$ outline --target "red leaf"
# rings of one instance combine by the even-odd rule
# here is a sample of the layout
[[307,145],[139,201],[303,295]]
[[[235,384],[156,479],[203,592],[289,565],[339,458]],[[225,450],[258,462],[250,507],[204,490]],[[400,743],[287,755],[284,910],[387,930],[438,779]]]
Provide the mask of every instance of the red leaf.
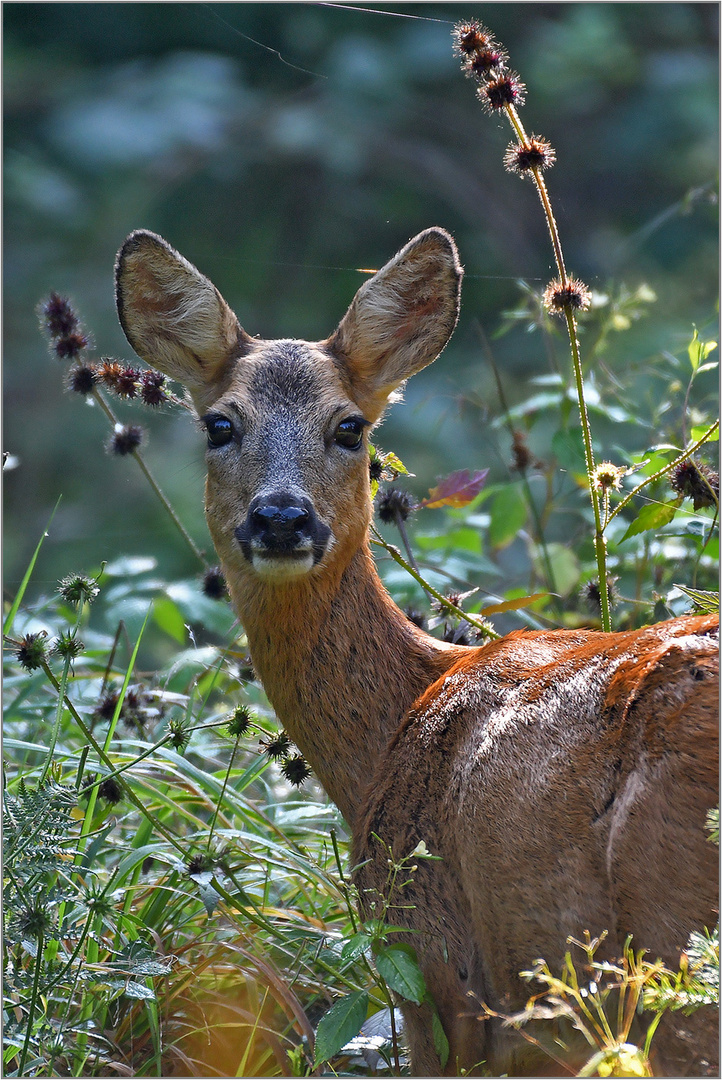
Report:
[[419,505],[434,508],[446,505],[458,508],[468,505],[479,493],[483,487],[489,470],[485,469],[471,473],[467,470],[457,471],[442,479],[436,487],[430,489],[430,498],[422,501]]

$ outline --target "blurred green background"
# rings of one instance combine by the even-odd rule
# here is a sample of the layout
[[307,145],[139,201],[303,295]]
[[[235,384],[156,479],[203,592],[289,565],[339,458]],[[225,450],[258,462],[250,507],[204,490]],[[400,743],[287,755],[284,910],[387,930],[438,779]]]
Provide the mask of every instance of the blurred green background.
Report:
[[[63,498],[33,580],[36,593],[70,571],[88,569],[120,553],[157,556],[169,574],[197,571],[132,461],[105,455],[106,420],[78,396],[63,393],[63,365],[51,358],[38,330],[35,306],[52,288],[73,297],[100,354],[133,359],[113,313],[112,275],[115,252],[128,232],[142,226],[161,233],[213,279],[251,334],[319,338],[331,332],[363,279],[357,268],[381,266],[413,233],[437,223],[455,234],[467,272],[460,327],[440,361],[409,384],[405,406],[394,408],[377,438],[417,475],[410,485],[421,496],[438,475],[463,466],[502,475],[509,459],[507,433],[489,426],[500,406],[477,326],[491,339],[510,405],[529,395],[529,378],[549,372],[548,345],[521,325],[494,341],[505,311],[519,304],[518,278],[540,289],[551,276],[551,250],[533,186],[505,173],[501,158],[511,138],[507,125],[484,115],[451,50],[450,30],[457,19],[479,16],[504,43],[529,92],[523,115],[528,130],[550,139],[559,157],[549,181],[570,269],[600,292],[614,283],[649,284],[659,297],[646,320],[611,340],[604,360],[612,373],[688,343],[692,324],[710,328],[717,296],[718,8],[717,3],[399,4],[404,17],[315,4],[15,3],[3,5],[5,118],[5,447],[18,461],[5,477],[5,590],[12,595],[59,494]],[[166,413],[141,418],[150,431],[147,459],[198,543],[210,549],[202,514],[203,438],[185,416]],[[616,441],[645,437],[631,430]]]

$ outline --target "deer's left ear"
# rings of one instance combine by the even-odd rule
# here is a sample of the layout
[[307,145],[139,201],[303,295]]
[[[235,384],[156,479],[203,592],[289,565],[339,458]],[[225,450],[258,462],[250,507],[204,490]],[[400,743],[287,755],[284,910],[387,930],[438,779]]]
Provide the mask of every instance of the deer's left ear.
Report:
[[372,421],[379,417],[393,392],[409,377],[435,360],[449,340],[458,319],[462,270],[453,238],[441,228],[431,228],[415,237],[387,264],[360,288],[338,328],[325,343],[351,385],[352,395]]

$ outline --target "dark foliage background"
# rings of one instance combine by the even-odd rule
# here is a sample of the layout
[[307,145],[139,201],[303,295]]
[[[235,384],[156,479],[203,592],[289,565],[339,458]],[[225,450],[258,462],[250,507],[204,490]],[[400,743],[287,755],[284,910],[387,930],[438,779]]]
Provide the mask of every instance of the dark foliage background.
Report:
[[[604,360],[611,372],[653,365],[661,350],[681,350],[689,340],[692,322],[708,330],[715,311],[718,257],[716,228],[718,5],[710,3],[398,5],[405,18],[312,4],[15,4],[4,5],[5,169],[5,446],[20,462],[6,477],[6,589],[12,594],[59,494],[64,497],[34,577],[34,589],[45,589],[70,569],[94,566],[117,550],[161,557],[168,573],[195,572],[132,461],[104,456],[105,418],[62,390],[63,372],[38,335],[35,305],[51,288],[73,295],[100,353],[132,358],[115,319],[112,292],[113,256],[126,234],[139,225],[158,231],[213,279],[252,334],[319,338],[333,329],[363,278],[356,268],[379,267],[410,236],[433,223],[448,227],[459,243],[467,272],[462,318],[454,340],[439,362],[409,385],[406,407],[392,411],[379,440],[408,463],[418,495],[443,471],[488,467],[502,476],[508,456],[505,432],[489,427],[500,406],[475,323],[492,339],[505,311],[519,303],[518,277],[540,288],[551,275],[551,252],[533,187],[503,173],[502,157],[510,132],[483,114],[451,51],[450,26],[458,18],[480,15],[504,43],[529,90],[524,123],[554,144],[559,162],[549,177],[570,268],[598,291],[624,279],[633,289],[645,280],[658,295],[649,317],[610,342]],[[148,460],[196,539],[210,547],[201,513],[202,440],[185,416],[151,416]],[[511,405],[529,394],[528,378],[550,371],[544,339],[520,326],[492,343]],[[641,448],[653,435],[620,425],[613,441]],[[544,453],[544,427],[531,432]]]

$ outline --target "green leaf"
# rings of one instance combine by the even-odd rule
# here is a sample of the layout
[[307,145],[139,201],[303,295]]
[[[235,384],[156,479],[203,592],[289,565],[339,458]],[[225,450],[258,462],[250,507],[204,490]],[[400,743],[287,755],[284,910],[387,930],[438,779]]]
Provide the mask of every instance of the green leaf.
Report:
[[449,1042],[437,1011],[435,1008],[432,1017],[432,1030],[434,1046],[439,1056],[442,1069],[446,1066],[449,1056],[450,1051]]
[[551,445],[552,451],[560,468],[566,472],[579,473],[585,470],[585,457],[584,444],[580,427],[558,430],[552,438]]
[[228,635],[235,621],[235,616],[228,603],[210,598],[204,594],[199,582],[195,580],[185,580],[171,583],[165,589],[166,595],[176,606],[187,622],[194,625],[201,624],[207,629],[220,635]]
[[143,1000],[155,1000],[156,996],[152,988],[147,987],[144,983],[131,980],[125,985],[124,992],[126,997]]
[[510,485],[501,490],[492,500],[490,509],[491,519],[488,535],[489,542],[494,549],[502,549],[509,545],[526,522],[527,514],[527,508],[518,485]]
[[541,592],[525,596],[519,597],[483,608],[479,613],[483,616],[487,616],[499,614],[524,608],[545,597],[551,595],[545,592]]
[[3,633],[7,635],[11,632],[14,620],[21,603],[35,566],[40,551],[62,497],[59,497],[54,508],[47,525],[40,538],[34,552],[8,614],[5,620],[3,628]]
[[392,451],[384,454],[380,455],[383,465],[384,470],[389,470],[398,475],[411,475],[401,460]]
[[213,914],[219,903],[221,898],[218,892],[214,889],[212,884],[214,876],[213,872],[203,870],[189,876],[198,886],[199,894],[208,915],[209,917]]
[[355,959],[363,953],[371,945],[371,939],[368,934],[360,932],[352,936],[344,945],[341,951],[341,959],[344,961],[350,961]]
[[108,563],[105,567],[105,574],[111,577],[125,578],[150,572],[157,567],[157,560],[150,556],[125,556]]
[[481,536],[475,528],[462,527],[439,535],[423,534],[417,534],[414,539],[421,550],[443,550],[447,549],[455,551],[463,550],[471,552],[476,555],[481,554]]
[[420,1005],[423,1001],[426,990],[425,980],[418,963],[415,952],[410,946],[402,944],[394,944],[383,949],[375,956],[375,961],[378,972],[386,982],[390,988],[406,999]]
[[186,625],[184,617],[174,602],[167,597],[161,596],[154,601],[153,612],[153,619],[157,626],[181,645],[186,644]]
[[717,342],[712,340],[704,342],[700,339],[696,328],[695,327],[693,337],[688,347],[688,354],[693,373],[696,373],[699,366],[717,346]]
[[340,1051],[344,1045],[358,1034],[366,1017],[369,998],[365,991],[356,991],[336,1002],[324,1015],[319,1023],[316,1034],[315,1051],[315,1067],[328,1060]]
[[367,921],[363,924],[365,931],[372,939],[373,943],[386,940],[387,936],[391,933],[407,933],[414,932],[407,927],[396,925],[386,923],[383,919],[373,919]]
[[[692,427],[690,435],[693,442],[701,440],[711,425],[707,424],[703,424]],[[710,435],[707,441],[719,441],[720,435],[719,425]]]
[[[580,574],[579,560],[573,550],[557,542],[547,543],[547,554],[558,593],[563,596],[568,595],[579,582]],[[545,564],[541,547],[537,545],[533,550],[532,555],[535,568],[540,577],[544,576]]]
[[676,584],[675,587],[692,601],[697,609],[703,614],[707,614],[716,615],[720,609],[720,595],[718,591],[708,590],[699,590]]
[[624,535],[619,542],[621,543],[630,538],[643,532],[658,529],[672,521],[681,502],[681,498],[669,503],[653,503],[643,506],[635,519],[629,526]]
[[[380,466],[382,480],[393,481],[400,475],[412,476],[398,457],[392,452],[385,453],[369,442],[369,451],[371,464]],[[379,486],[379,479],[371,479],[371,497],[375,499]]]

